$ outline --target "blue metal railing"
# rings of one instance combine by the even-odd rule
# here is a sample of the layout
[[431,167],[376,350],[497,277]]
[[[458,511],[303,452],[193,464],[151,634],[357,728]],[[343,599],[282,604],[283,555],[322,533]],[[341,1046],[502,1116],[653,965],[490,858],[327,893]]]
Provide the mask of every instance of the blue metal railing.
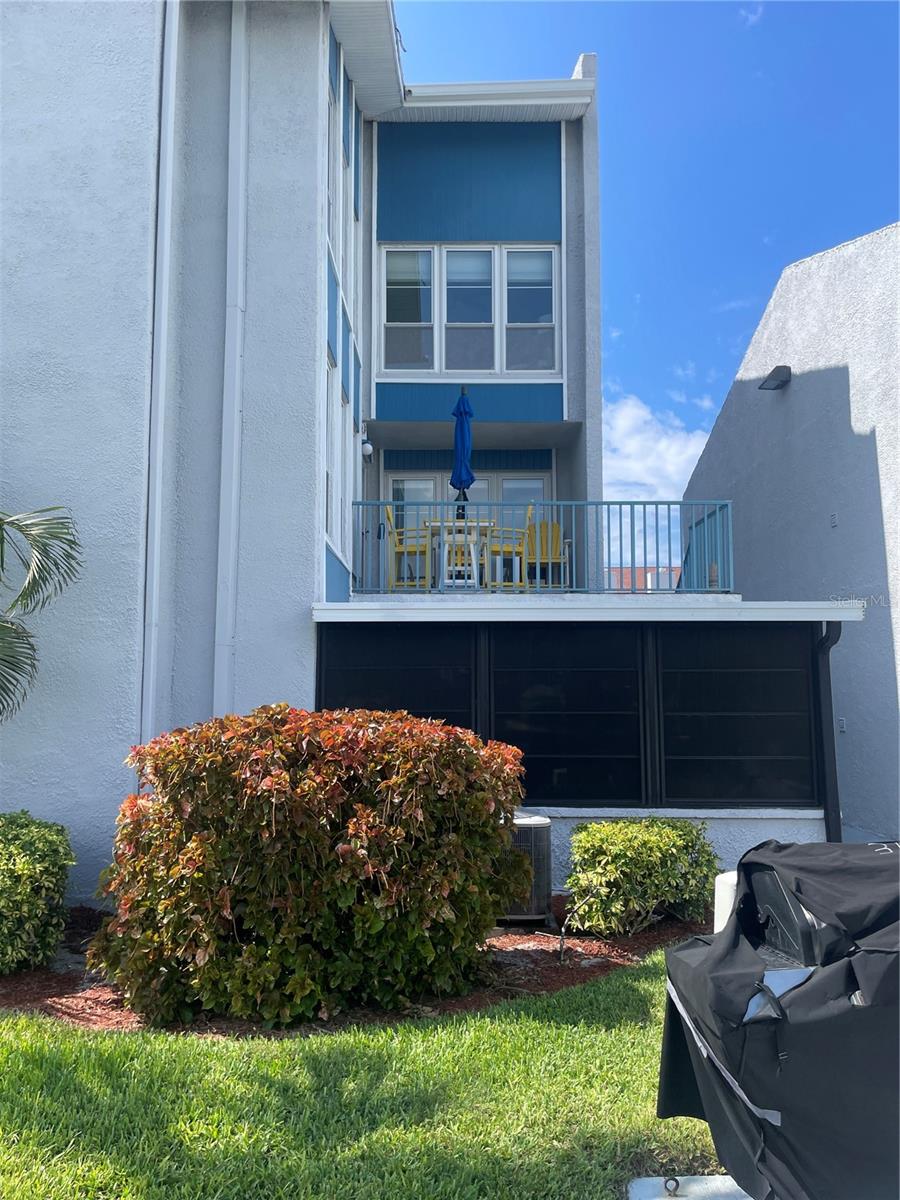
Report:
[[733,590],[733,564],[731,503],[727,501],[537,501],[533,503],[358,501],[353,504],[353,592],[359,595],[390,593],[493,593],[542,595],[561,592],[584,593],[724,593]]

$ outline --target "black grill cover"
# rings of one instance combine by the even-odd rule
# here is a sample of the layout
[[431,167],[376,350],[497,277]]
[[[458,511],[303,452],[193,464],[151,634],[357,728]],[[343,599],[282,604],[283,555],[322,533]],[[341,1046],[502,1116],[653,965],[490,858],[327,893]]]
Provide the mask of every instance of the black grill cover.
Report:
[[900,1029],[900,847],[896,842],[877,845],[812,844],[789,845],[768,841],[748,852],[739,862],[736,906],[725,928],[713,937],[697,937],[667,952],[668,994],[657,1111],[660,1117],[689,1116],[707,1120],[719,1158],[736,1182],[755,1200],[898,1200]]

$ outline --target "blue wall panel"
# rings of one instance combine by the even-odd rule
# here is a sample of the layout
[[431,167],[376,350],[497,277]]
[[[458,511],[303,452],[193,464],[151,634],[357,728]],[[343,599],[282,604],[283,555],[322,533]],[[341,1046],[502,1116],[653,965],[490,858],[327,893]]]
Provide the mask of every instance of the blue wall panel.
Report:
[[348,570],[333,551],[326,544],[325,597],[327,602],[345,602],[349,600],[350,590],[350,576]]
[[378,127],[378,188],[377,237],[383,241],[561,241],[561,198],[560,125],[556,123],[381,123]]
[[329,257],[327,264],[327,345],[330,352],[332,361],[337,365],[338,357],[337,311],[338,307],[338,282]]
[[338,43],[330,26],[329,27],[329,80],[331,89],[336,98],[337,94],[338,66],[339,56],[339,50]]
[[342,338],[341,377],[341,388],[347,403],[351,398],[351,326],[346,310],[341,306]]
[[[474,470],[517,470],[548,471],[552,469],[552,451],[548,449],[477,449],[472,451],[471,464]],[[383,453],[383,465],[385,470],[423,470],[438,471],[453,470],[453,449],[386,449]]]
[[342,119],[344,160],[348,165],[351,161],[351,133],[353,120],[352,111],[352,96],[350,79],[345,69],[343,76],[343,114]]
[[354,346],[353,357],[353,412],[355,429],[358,431],[361,426],[361,361],[357,350]]
[[[505,384],[475,383],[467,385],[467,393],[474,412],[474,421],[503,421],[508,422],[559,421],[563,419],[563,384],[533,384],[525,383]],[[451,421],[453,408],[460,393],[460,383],[378,383],[376,387],[377,419],[399,421]]]

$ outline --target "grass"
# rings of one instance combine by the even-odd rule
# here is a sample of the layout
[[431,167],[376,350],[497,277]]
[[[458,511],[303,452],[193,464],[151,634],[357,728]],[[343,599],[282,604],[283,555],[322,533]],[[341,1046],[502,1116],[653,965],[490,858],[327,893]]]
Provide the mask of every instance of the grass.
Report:
[[348,1031],[303,1039],[213,1039],[157,1033],[85,1033],[43,1017],[0,1014],[0,1199],[5,1200],[477,1200],[619,1200],[634,1175],[706,1171],[716,1162],[705,1126],[695,1121],[657,1121],[654,1112],[664,991],[662,955],[658,952],[641,965],[553,995],[504,1004],[484,1013]]

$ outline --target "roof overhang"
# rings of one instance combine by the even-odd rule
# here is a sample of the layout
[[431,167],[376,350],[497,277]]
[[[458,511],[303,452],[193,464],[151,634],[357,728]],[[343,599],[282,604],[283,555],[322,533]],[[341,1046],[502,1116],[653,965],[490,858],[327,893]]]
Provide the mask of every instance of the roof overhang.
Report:
[[[472,425],[472,443],[474,449],[531,449],[558,448],[573,444],[582,432],[582,423],[577,421],[539,422],[503,422],[475,421]],[[378,449],[453,449],[454,421],[385,421],[371,419],[366,422],[366,431],[369,441]]]
[[318,623],[345,622],[531,622],[732,622],[807,622],[811,623],[858,621],[864,619],[863,605],[838,602],[748,601],[734,595],[605,595],[590,596],[565,595],[541,600],[531,597],[503,596],[461,599],[451,596],[431,596],[427,598],[393,597],[375,601],[354,600],[342,603],[320,603],[312,606],[313,620]]
[[588,77],[552,80],[435,84],[421,84],[405,86],[402,104],[393,110],[383,113],[379,120],[392,122],[479,121],[553,122],[578,119],[584,115],[594,96],[595,79]]
[[348,72],[355,84],[357,102],[365,117],[372,119],[403,104],[404,91],[397,42],[395,19],[392,0],[331,0],[329,7],[330,22],[336,38],[341,43]]

